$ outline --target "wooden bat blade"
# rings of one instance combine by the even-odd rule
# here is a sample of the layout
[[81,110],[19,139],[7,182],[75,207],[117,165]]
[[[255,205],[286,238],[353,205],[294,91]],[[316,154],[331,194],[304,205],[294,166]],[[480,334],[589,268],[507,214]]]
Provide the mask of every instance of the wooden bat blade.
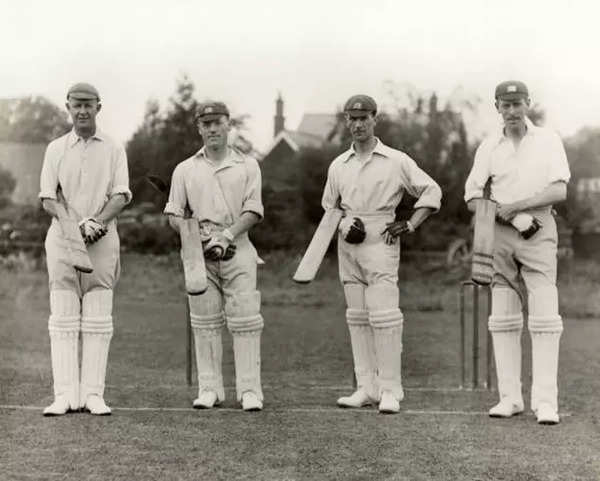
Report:
[[183,265],[186,290],[189,295],[199,295],[207,291],[208,285],[205,262],[202,246],[202,242],[198,222],[195,218],[185,219],[181,226],[180,232],[181,246],[181,254]]
[[83,239],[81,235],[77,221],[68,213],[64,205],[59,200],[56,204],[58,219],[67,248],[67,252],[69,257],[69,261],[74,268],[80,272],[89,273],[93,272],[93,266],[90,259]]
[[315,277],[342,218],[343,212],[338,209],[332,209],[325,212],[299,265],[293,277],[294,281],[300,283],[310,283]]
[[473,282],[482,285],[487,285],[491,284],[494,272],[493,265],[494,238],[496,207],[496,203],[490,200],[484,199],[475,199],[475,204],[476,208],[475,215],[472,265],[471,278]]

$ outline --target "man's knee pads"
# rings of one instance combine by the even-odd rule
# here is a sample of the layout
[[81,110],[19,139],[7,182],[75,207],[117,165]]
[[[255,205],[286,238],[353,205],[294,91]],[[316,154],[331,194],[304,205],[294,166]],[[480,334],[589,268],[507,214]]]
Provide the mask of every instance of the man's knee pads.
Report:
[[216,289],[209,288],[204,294],[196,296],[188,296],[190,311],[190,320],[192,328],[207,329],[217,329],[223,326],[224,322],[223,303],[221,295]]
[[563,324],[562,319],[558,312],[558,292],[555,286],[551,285],[549,286],[537,287],[529,291],[529,297],[528,301],[529,311],[528,327],[531,332],[538,332],[555,333],[562,332],[563,328]]
[[99,289],[88,292],[83,296],[82,305],[82,322],[81,329],[83,333],[112,334],[113,330],[112,309],[113,295],[113,291],[108,289]]
[[81,316],[80,309],[80,301],[76,292],[69,290],[50,290],[50,310],[51,312],[48,323],[48,328],[51,333],[67,332],[79,332],[80,328],[80,320]]
[[263,328],[263,319],[260,310],[261,297],[259,291],[251,291],[249,292],[236,293],[225,298],[225,313],[229,330],[233,333],[240,332],[257,331]]
[[350,308],[346,310],[346,319],[349,326],[369,326],[369,314],[367,310],[355,309],[350,309]]
[[396,284],[380,283],[367,286],[365,289],[365,303],[368,311],[370,312],[394,309],[398,309],[399,305],[399,292]]
[[522,329],[523,324],[522,307],[521,301],[517,292],[513,289],[509,287],[494,287],[492,290],[492,303],[491,314],[489,318],[488,325],[489,330],[493,332],[514,331]]
[[365,297],[365,288],[362,284],[354,283],[347,283],[343,285],[347,308],[352,309],[362,310],[366,308]]

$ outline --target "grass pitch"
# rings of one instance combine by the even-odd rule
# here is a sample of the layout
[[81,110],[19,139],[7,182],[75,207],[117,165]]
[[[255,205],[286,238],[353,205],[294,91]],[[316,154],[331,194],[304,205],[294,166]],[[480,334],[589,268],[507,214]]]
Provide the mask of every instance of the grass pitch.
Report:
[[[196,389],[185,384],[185,312],[183,282],[177,257],[158,258],[127,255],[122,259],[123,275],[115,300],[115,335],[111,346],[105,398],[115,411],[109,418],[74,413],[60,418],[42,418],[40,408],[51,402],[52,384],[47,326],[48,307],[45,271],[1,271],[0,314],[0,450],[0,480],[198,480],[315,480],[600,480],[600,434],[598,410],[600,354],[597,347],[600,338],[599,267],[575,262],[561,270],[561,303],[565,318],[559,378],[562,424],[552,427],[538,426],[530,413],[507,420],[492,420],[484,414],[495,399],[495,392],[459,390],[458,282],[466,275],[462,271],[444,272],[425,262],[411,262],[401,268],[401,303],[405,316],[403,367],[406,395],[400,415],[380,416],[375,409],[345,410],[335,408],[335,398],[352,390],[351,354],[344,316],[344,303],[334,260],[328,260],[315,283],[302,287],[290,281],[297,260],[280,255],[270,256],[259,277],[266,326],[262,343],[265,410],[258,413],[242,413],[235,399],[230,335],[224,332],[224,370],[228,397],[222,408],[197,412],[190,408]],[[526,398],[530,382],[529,338],[524,335],[524,382]],[[482,351],[485,331],[482,318]]]

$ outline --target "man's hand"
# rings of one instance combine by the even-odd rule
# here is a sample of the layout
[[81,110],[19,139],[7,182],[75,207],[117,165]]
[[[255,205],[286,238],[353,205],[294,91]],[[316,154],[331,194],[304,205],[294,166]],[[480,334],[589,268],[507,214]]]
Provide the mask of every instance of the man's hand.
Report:
[[82,220],[79,224],[80,231],[85,243],[88,244],[92,244],[96,242],[106,234],[108,230],[107,226],[101,222],[94,218],[89,218]]
[[507,204],[497,204],[496,216],[500,223],[510,224],[514,217],[522,210],[518,202]]
[[235,245],[220,232],[216,232],[204,245],[204,250],[205,258],[212,261],[225,260],[231,259],[235,253]]
[[386,223],[386,228],[380,233],[384,238],[386,244],[390,245],[393,244],[398,236],[405,233],[412,233],[415,229],[411,223],[405,219],[401,221]]

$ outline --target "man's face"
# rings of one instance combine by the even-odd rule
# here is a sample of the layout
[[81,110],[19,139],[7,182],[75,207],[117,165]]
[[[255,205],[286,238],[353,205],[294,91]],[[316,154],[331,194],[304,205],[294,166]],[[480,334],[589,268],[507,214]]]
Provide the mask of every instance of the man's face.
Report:
[[376,123],[375,115],[371,113],[366,113],[364,114],[346,114],[346,125],[352,136],[353,141],[364,142],[374,136],[374,130]]
[[224,115],[223,115],[216,119],[206,120],[198,120],[198,126],[199,132],[203,139],[205,145],[212,148],[220,148],[226,146],[228,141],[228,134],[230,130],[230,126],[229,119]]
[[97,99],[89,99],[83,100],[69,97],[66,104],[66,107],[71,117],[74,127],[79,128],[91,128],[95,127],[95,119],[102,106]]
[[496,102],[496,106],[497,110],[502,116],[505,126],[510,127],[516,127],[525,121],[525,117],[529,108],[530,102],[529,98],[521,97],[522,98],[508,99],[498,99]]

